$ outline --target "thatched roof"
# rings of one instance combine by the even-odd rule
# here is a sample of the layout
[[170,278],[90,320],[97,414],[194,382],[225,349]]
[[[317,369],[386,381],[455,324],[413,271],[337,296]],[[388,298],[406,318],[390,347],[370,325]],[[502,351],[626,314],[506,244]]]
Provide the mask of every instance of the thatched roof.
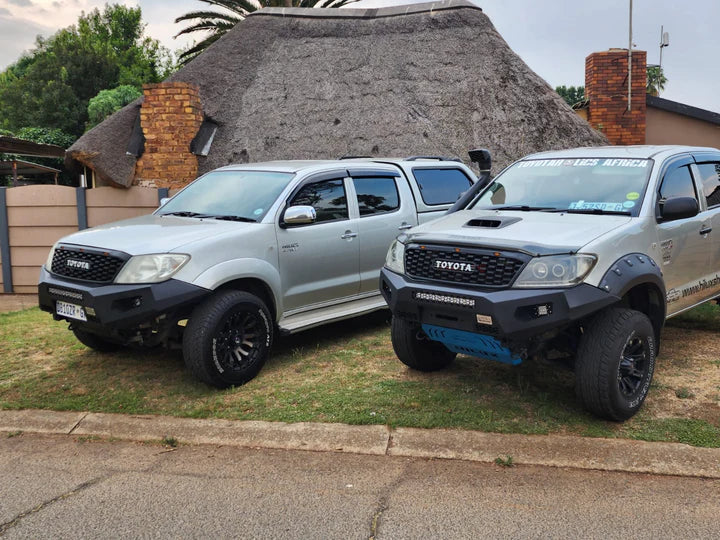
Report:
[[[605,139],[572,111],[545,81],[532,71],[509,47],[480,8],[464,0],[449,1],[376,9],[338,9],[264,8],[250,16],[169,79],[198,85],[205,115],[220,124],[208,157],[200,158],[200,173],[229,163],[278,159],[334,158],[346,154],[394,156],[425,154],[455,155],[467,160],[467,149],[480,146],[490,148],[498,168],[529,152],[565,147],[606,143]],[[133,103],[79,139],[68,151],[71,156],[96,154],[91,162],[98,172],[125,186],[132,168],[124,151],[139,107]]]

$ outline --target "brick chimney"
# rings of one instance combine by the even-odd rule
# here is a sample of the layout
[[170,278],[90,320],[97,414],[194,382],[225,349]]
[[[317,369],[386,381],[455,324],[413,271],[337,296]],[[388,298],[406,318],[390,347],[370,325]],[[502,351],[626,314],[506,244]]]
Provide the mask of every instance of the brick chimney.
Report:
[[140,120],[144,136],[146,140],[144,153],[137,162],[134,183],[141,186],[174,188],[183,187],[196,178],[198,169],[197,157],[190,152],[190,144],[203,121],[202,110],[198,87],[184,82],[163,82],[163,83],[143,85],[144,100],[140,112]]
[[628,101],[628,49],[611,49],[607,51],[591,53],[585,60],[585,96],[589,100],[588,113],[588,121],[592,127],[605,134],[611,143],[620,145],[645,144],[646,114],[646,51],[633,50],[632,59],[632,89],[631,110],[627,111]]

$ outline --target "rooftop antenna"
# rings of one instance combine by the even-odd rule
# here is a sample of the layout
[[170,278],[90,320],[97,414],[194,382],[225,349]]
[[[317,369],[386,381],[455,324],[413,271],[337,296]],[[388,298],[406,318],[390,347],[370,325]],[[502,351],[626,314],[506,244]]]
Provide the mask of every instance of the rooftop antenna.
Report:
[[[663,48],[669,46],[669,32],[664,32],[664,28],[661,24],[660,44],[659,65],[659,70],[658,77],[662,77],[662,60]],[[659,97],[660,92],[660,88],[658,87],[657,89]]]

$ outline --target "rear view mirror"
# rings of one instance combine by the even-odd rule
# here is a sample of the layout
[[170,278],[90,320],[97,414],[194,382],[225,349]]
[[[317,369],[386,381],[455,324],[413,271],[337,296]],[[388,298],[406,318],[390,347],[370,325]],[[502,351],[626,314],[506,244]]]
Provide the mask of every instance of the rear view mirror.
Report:
[[165,197],[160,199],[159,207],[161,207],[165,205],[170,199],[170,197]]
[[677,197],[666,200],[662,206],[660,213],[663,221],[672,221],[696,216],[699,211],[698,203],[696,199],[692,197]]
[[311,206],[300,205],[288,207],[283,217],[283,223],[286,225],[297,225],[314,223],[316,220],[316,210]]

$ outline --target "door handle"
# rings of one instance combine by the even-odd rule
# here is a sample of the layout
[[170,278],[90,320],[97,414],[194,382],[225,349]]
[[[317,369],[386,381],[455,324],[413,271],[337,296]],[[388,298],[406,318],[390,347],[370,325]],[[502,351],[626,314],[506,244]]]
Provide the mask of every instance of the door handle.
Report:
[[358,236],[358,234],[348,230],[342,236],[341,234],[341,239],[349,239],[354,238]]
[[412,228],[414,225],[404,222],[397,228],[400,230],[406,230]]
[[699,232],[699,234],[705,236],[703,235],[709,234],[712,230],[712,228],[710,227],[704,226]]

